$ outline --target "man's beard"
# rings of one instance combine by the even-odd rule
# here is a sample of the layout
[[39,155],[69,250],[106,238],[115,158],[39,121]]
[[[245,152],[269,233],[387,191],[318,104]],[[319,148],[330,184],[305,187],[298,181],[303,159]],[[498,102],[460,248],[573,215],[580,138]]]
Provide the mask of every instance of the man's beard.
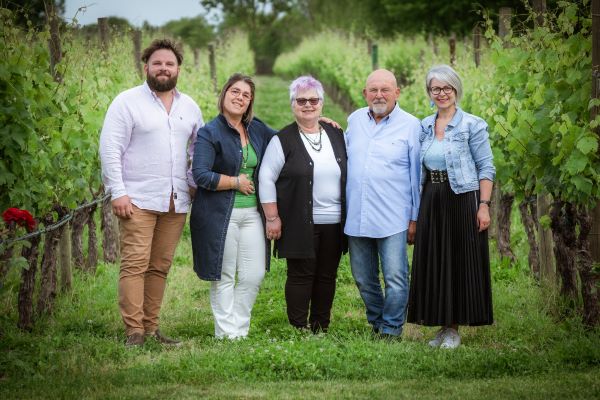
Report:
[[176,87],[178,75],[172,76],[165,81],[158,80],[158,76],[152,76],[148,74],[147,77],[147,81],[148,85],[153,91],[158,92],[168,92]]
[[386,113],[387,111],[387,103],[375,103],[371,105],[371,110],[374,115],[381,115]]

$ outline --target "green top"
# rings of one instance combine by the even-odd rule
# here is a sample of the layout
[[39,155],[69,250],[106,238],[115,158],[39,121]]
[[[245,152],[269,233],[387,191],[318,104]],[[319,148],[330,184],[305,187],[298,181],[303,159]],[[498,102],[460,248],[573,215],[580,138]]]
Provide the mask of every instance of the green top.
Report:
[[[240,174],[245,173],[251,181],[252,180],[258,161],[255,151],[250,143],[242,148],[242,166],[240,170]],[[257,199],[255,193],[247,195],[244,194],[239,191],[236,191],[234,204],[234,208],[248,208],[257,206]]]

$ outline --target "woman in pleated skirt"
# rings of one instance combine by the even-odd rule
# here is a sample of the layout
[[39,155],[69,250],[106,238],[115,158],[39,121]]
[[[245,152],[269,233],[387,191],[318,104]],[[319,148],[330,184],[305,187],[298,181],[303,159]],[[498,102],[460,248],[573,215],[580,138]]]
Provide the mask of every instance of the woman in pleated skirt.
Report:
[[434,347],[455,348],[460,345],[459,325],[479,326],[493,324],[493,316],[488,241],[488,229],[490,222],[489,207],[495,171],[486,123],[480,118],[465,112],[458,107],[462,94],[462,83],[457,73],[446,64],[431,68],[426,77],[426,88],[431,101],[437,108],[437,112],[421,121],[423,130],[421,136],[422,190],[413,258],[407,322],[430,326],[440,326],[440,330],[429,344]]

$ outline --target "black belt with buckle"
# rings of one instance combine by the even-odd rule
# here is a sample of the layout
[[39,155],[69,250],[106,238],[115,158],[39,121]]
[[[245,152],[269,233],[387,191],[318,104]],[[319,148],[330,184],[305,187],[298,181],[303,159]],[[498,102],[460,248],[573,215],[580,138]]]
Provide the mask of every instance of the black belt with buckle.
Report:
[[448,175],[446,170],[427,170],[427,181],[429,181],[433,183],[443,183],[448,181]]

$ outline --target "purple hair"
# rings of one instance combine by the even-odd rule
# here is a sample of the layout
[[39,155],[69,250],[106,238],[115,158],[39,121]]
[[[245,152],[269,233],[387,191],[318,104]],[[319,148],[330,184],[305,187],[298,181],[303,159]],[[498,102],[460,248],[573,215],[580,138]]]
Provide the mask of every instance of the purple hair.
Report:
[[290,97],[290,101],[292,104],[297,96],[298,92],[312,89],[316,90],[319,99],[324,100],[324,90],[322,84],[317,80],[311,76],[301,76],[297,78],[291,83],[289,89]]

